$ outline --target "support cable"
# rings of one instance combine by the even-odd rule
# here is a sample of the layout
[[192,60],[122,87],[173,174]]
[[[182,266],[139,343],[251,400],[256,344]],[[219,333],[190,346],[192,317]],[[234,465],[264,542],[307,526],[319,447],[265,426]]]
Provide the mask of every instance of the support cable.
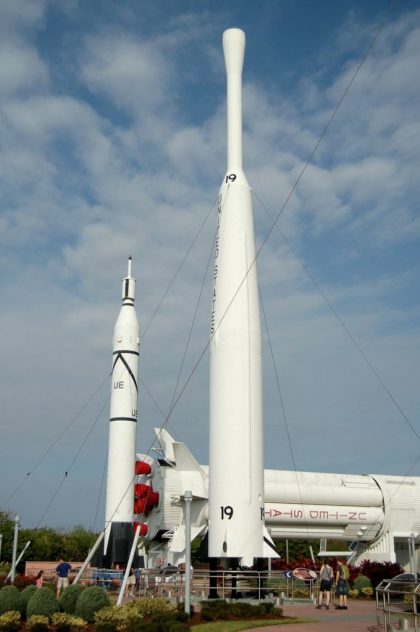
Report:
[[285,408],[284,401],[280,384],[279,374],[277,368],[267,320],[267,318],[260,288],[259,289],[260,303],[264,321],[273,367],[282,413],[287,438],[294,472],[296,480],[302,513],[304,518],[304,525],[307,533],[307,537],[309,540],[309,530],[305,512],[301,487],[298,474],[294,451],[291,438],[290,430]]
[[174,274],[161,298],[153,313],[151,318],[144,329],[141,339],[143,339],[149,329],[155,318],[160,308],[173,285],[177,277],[194,246],[200,234],[212,212],[217,202],[217,197],[209,209],[190,245],[183,257]]
[[110,396],[108,397],[95,418],[84,438],[80,446],[74,456],[63,476],[59,484],[53,494],[35,528],[39,528],[40,525],[65,481],[77,460],[93,431],[97,423],[105,408],[105,406],[109,404]]
[[192,319],[190,326],[186,343],[182,359],[178,373],[176,384],[174,390],[172,397],[171,404],[172,405],[174,401],[179,384],[187,353],[191,339],[192,334],[196,319],[198,310],[201,300],[206,281],[216,239],[216,235],[211,246],[210,251],[202,281],[199,293],[197,299]]
[[19,490],[25,482],[35,471],[41,464],[65,434],[78,419],[83,412],[108,380],[111,374],[109,372],[106,377],[99,385],[70,421],[42,455],[34,465],[31,470],[27,472],[25,476],[8,497],[3,504],[6,506]]
[[[420,441],[420,435],[415,428],[390,390],[387,386],[377,370],[340,316],[335,308],[319,284],[302,259],[300,258],[290,242],[276,223],[276,228],[292,253],[303,269],[306,274],[329,308],[339,324],[344,331],[371,371],[398,411],[417,439]],[[267,214],[272,220],[272,215],[256,193],[255,196]]]

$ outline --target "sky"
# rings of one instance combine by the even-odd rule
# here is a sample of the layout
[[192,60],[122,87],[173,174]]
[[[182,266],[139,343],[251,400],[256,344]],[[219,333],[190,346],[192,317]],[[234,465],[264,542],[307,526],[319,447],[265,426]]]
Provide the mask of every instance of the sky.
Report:
[[[131,254],[137,283],[136,306],[141,328],[138,452],[152,449],[153,427],[162,425],[175,398],[167,430],[186,444],[201,463],[208,464],[208,356],[203,351],[209,338],[213,244],[217,220],[215,203],[226,166],[226,82],[221,42],[225,28],[242,27],[247,37],[243,82],[244,134],[244,169],[252,189],[257,248],[264,243],[257,261],[263,309],[265,467],[325,472],[419,475],[420,356],[420,212],[420,84],[417,77],[420,54],[420,11],[416,1],[308,0],[156,1],[4,0],[0,6],[0,328],[3,333],[0,372],[0,508],[18,514],[24,527],[48,526],[102,528],[104,516],[103,477],[107,453],[112,332],[120,305],[121,282]],[[370,45],[369,53],[273,230],[273,223]]]

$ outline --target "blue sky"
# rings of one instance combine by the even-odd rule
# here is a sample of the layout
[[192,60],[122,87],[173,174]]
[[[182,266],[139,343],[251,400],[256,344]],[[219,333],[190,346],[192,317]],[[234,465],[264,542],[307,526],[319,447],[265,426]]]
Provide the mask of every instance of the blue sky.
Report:
[[[120,302],[120,281],[131,253],[137,280],[137,309],[142,328],[139,451],[149,450],[153,427],[161,424],[169,408],[214,237],[216,214],[213,206],[225,169],[225,76],[221,44],[222,30],[233,26],[245,29],[247,37],[244,77],[244,166],[253,191],[257,246],[264,240],[285,199],[389,7],[389,2],[275,0],[225,2],[200,0],[171,2],[6,0],[0,4],[0,326],[3,333],[1,380],[0,506],[28,473],[32,472],[6,506],[21,515],[24,526],[102,525],[103,507],[100,490],[107,449],[109,379],[112,333]],[[397,2],[312,162],[263,249],[258,262],[260,283],[297,469],[315,471],[406,474],[420,453],[418,440],[301,265],[305,265],[410,422],[418,430],[420,351],[419,249],[420,87],[417,80],[420,49],[420,13],[416,1]],[[183,440],[202,463],[208,463],[208,368],[206,356],[191,378],[170,419],[170,431]],[[292,462],[268,347],[265,343],[265,466],[291,470]],[[208,274],[178,386],[184,385],[209,336],[210,278]],[[155,312],[185,254],[208,214],[209,218],[159,310]],[[69,429],[35,469],[35,465],[69,425]]]

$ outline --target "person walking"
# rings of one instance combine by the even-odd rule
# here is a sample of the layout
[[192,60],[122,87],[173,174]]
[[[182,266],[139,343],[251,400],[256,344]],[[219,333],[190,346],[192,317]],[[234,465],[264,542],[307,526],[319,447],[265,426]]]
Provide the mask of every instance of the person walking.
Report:
[[57,578],[58,576],[57,585],[57,589],[56,596],[58,600],[60,593],[62,589],[66,588],[69,584],[68,576],[69,572],[72,568],[70,564],[61,559],[58,561],[60,562],[56,568]]
[[337,593],[339,596],[339,605],[336,606],[336,609],[347,609],[348,580],[349,576],[349,570],[344,560],[338,560],[336,571],[336,575]]
[[133,568],[131,568],[130,571],[129,575],[127,579],[126,588],[126,596],[128,593],[130,597],[135,597],[135,593],[134,592],[136,588],[136,576],[135,572]]
[[334,574],[333,568],[329,565],[325,559],[320,569],[320,587],[319,592],[317,609],[322,609],[323,601],[325,600],[326,609],[329,609],[330,605],[331,591]]

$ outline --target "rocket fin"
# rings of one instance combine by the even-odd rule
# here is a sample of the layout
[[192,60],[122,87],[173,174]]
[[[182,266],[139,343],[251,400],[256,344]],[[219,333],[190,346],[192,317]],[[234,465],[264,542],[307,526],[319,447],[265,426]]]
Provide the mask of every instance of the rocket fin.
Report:
[[274,543],[266,527],[264,525],[263,532],[263,558],[281,558],[277,551],[275,547]]
[[164,453],[166,460],[170,462],[175,462],[175,458],[173,448],[173,444],[175,443],[175,439],[171,435],[171,434],[164,429],[160,428],[154,428],[154,431]]
[[[174,442],[173,447],[176,465],[175,466],[180,476],[181,489],[185,490],[188,489],[192,492],[194,501],[205,500],[207,501],[208,497],[208,475],[196,460],[184,443],[178,442]],[[198,509],[199,505],[194,502],[192,505]],[[200,504],[200,512],[203,509]]]
[[201,473],[199,474],[204,474],[203,470],[192,454],[184,443],[174,441],[172,445],[177,469],[184,471],[197,471]]
[[[182,553],[185,551],[186,539],[185,526],[183,523],[176,528],[170,544],[169,550],[175,553]],[[191,542],[198,536],[206,529],[205,525],[196,527],[196,526],[191,525]]]

